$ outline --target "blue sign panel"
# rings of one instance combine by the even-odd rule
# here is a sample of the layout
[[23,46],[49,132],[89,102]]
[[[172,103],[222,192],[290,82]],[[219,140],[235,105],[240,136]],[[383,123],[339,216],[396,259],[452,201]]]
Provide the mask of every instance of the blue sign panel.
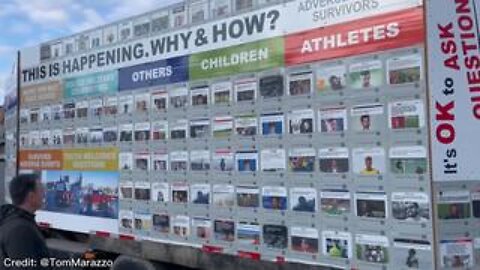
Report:
[[188,72],[189,68],[188,65],[189,61],[188,56],[183,56],[154,62],[123,68],[119,70],[119,90],[122,91],[131,90],[148,87],[175,83],[188,81]]

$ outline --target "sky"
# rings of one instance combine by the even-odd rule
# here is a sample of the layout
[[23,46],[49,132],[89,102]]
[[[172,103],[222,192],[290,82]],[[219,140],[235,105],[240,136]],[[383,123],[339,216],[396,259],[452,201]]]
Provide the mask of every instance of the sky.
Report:
[[156,9],[182,1],[180,0],[27,0],[0,0],[0,24],[2,28],[0,34],[0,104],[3,104],[5,92],[5,81],[12,68],[13,62],[19,49],[31,46],[50,40],[66,36],[108,23]]

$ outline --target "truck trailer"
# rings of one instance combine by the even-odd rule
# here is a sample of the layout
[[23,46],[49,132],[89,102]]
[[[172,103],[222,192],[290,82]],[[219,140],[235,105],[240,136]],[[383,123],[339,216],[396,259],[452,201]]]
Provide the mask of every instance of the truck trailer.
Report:
[[480,171],[475,157],[480,148],[475,139],[480,132],[480,33],[479,0],[348,0],[344,1],[304,0],[190,0],[19,50],[5,98],[6,122],[5,186],[18,173],[37,173],[45,187],[45,205],[35,218],[49,236],[53,249],[90,258],[113,258],[118,269],[128,268],[179,267],[209,269],[480,269]]

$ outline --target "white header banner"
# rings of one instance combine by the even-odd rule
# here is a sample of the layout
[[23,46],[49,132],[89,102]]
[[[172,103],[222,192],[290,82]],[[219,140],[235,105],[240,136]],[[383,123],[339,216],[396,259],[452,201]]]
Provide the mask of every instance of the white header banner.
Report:
[[343,1],[309,0],[297,0],[285,4],[268,7],[251,12],[201,25],[184,28],[179,30],[150,37],[131,41],[67,57],[61,57],[40,63],[40,46],[25,49],[21,51],[22,55],[21,60],[22,70],[21,77],[23,86],[36,82],[68,76],[109,70],[154,61],[227,47],[295,33],[377,15],[421,5],[422,0],[347,0]]

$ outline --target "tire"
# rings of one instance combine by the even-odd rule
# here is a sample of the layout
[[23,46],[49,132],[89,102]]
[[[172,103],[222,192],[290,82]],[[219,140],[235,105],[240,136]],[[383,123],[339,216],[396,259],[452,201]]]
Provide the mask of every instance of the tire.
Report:
[[156,269],[151,262],[141,259],[124,255],[120,255],[114,262],[114,263],[111,269],[114,270],[156,270]]

